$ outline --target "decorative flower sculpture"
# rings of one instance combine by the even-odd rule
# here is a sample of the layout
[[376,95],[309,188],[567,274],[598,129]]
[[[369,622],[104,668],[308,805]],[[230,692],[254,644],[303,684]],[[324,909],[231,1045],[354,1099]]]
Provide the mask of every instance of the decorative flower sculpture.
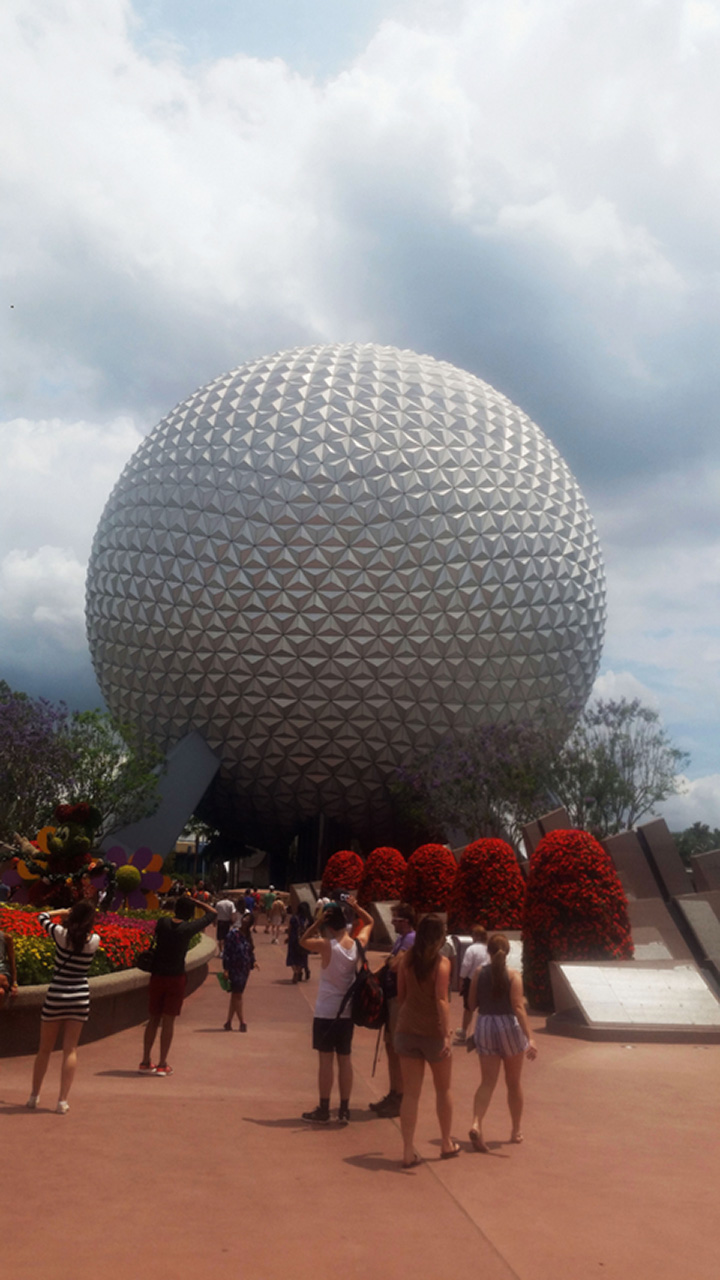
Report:
[[366,906],[373,902],[397,900],[402,896],[405,878],[406,864],[404,857],[397,849],[390,847],[378,847],[370,853],[365,863],[363,876],[358,891],[358,899],[361,905]]
[[92,892],[90,878],[103,874],[114,875],[114,868],[107,865],[102,854],[93,849],[95,834],[101,823],[101,813],[90,804],[82,802],[72,805],[61,804],[56,807],[54,815],[58,826],[44,826],[34,841],[20,840],[18,853],[3,870],[3,882],[13,890],[13,901],[20,904],[29,902],[37,906],[50,905],[58,907],[70,906],[80,898]]
[[525,884],[513,850],[505,841],[495,838],[485,838],[472,843],[464,850],[456,872],[449,908],[449,920],[451,929],[468,931],[474,923],[483,924],[488,930],[519,929],[522,924]]
[[523,927],[523,968],[525,987],[531,1005],[538,1009],[553,1010],[553,1000],[548,966],[551,960],[631,960],[634,954],[625,893],[609,856],[589,832],[577,830],[554,830],[544,836],[532,856],[527,886]]
[[157,910],[160,904],[157,895],[168,892],[171,882],[170,877],[162,873],[163,857],[158,854],[154,854],[150,848],[142,846],[130,854],[123,845],[116,845],[106,851],[106,858],[117,867],[115,878],[115,893],[110,903],[106,904],[109,910],[122,907],[141,910],[146,909]]
[[402,898],[412,905],[417,913],[445,912],[448,908],[456,872],[456,861],[450,850],[446,846],[430,843],[417,848],[407,861]]
[[323,896],[332,896],[340,892],[349,892],[353,893],[357,891],[363,875],[364,865],[359,855],[352,851],[346,850],[341,850],[334,853],[329,859],[324,871],[321,884],[321,888]]

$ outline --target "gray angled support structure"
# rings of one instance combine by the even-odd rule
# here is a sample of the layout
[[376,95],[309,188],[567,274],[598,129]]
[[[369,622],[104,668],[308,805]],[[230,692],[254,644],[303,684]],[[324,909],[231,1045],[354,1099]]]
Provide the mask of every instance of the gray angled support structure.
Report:
[[140,847],[148,847],[155,853],[167,857],[219,768],[219,761],[198,732],[192,732],[168,752],[165,771],[160,778],[159,787],[161,799],[156,812],[150,816],[113,832],[104,839],[101,847],[106,850],[113,847],[122,846],[130,852]]

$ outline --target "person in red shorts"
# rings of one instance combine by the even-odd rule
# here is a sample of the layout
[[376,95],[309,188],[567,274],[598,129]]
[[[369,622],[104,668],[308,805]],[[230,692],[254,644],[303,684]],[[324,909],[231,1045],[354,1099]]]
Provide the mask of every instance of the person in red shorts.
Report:
[[[168,1056],[173,1037],[175,1019],[181,1012],[186,984],[185,959],[191,938],[197,933],[201,932],[216,919],[217,912],[208,905],[203,904],[204,914],[195,920],[196,901],[186,895],[176,900],[174,917],[161,917],[157,922],[155,930],[155,947],[149,987],[149,1019],[144,1032],[143,1058],[138,1069],[141,1074],[168,1076],[174,1072],[168,1061]],[[152,1062],[152,1050],[159,1027],[160,1031],[160,1059],[156,1066]]]

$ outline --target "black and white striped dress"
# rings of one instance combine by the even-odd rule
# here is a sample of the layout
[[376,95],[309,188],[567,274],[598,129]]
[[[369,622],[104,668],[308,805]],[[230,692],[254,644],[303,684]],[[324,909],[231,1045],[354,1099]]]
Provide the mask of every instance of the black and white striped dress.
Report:
[[39,923],[52,938],[55,944],[55,968],[41,1012],[41,1019],[45,1021],[68,1019],[87,1021],[89,1014],[89,988],[87,974],[94,955],[100,944],[100,937],[94,932],[87,940],[81,953],[76,953],[69,949],[67,931],[63,926],[53,922],[48,914],[42,912],[39,916]]

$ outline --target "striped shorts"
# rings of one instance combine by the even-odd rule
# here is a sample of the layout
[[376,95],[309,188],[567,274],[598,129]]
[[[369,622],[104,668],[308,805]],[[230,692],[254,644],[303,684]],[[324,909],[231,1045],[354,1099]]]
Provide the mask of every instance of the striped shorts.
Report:
[[525,1052],[529,1043],[516,1017],[511,1015],[479,1015],[476,1021],[474,1038],[477,1051],[481,1056],[497,1056],[505,1058]]

